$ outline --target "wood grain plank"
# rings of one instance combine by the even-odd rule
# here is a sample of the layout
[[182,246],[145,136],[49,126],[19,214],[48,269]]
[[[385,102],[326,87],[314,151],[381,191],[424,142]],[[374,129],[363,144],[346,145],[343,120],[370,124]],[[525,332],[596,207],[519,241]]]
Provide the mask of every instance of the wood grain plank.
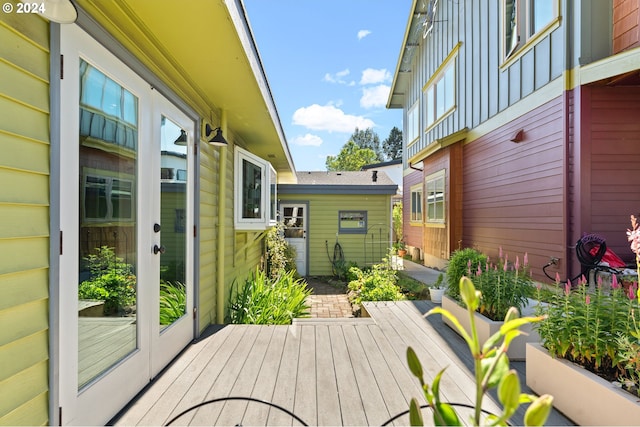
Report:
[[[335,375],[338,388],[338,394],[340,402],[340,410],[342,417],[342,424],[348,426],[366,425],[367,421],[364,411],[364,407],[357,384],[353,368],[353,362],[348,351],[342,326],[329,326],[329,334],[333,356]],[[354,355],[356,359],[361,355]]]
[[304,324],[301,328],[301,342],[299,359],[297,368],[298,372],[296,384],[294,412],[309,425],[318,425],[317,393],[316,387],[317,379],[316,367],[317,359],[316,354],[319,349],[316,346],[316,340],[315,327]]
[[[294,408],[296,382],[298,361],[300,349],[301,333],[302,329],[300,326],[292,325],[287,328],[287,332],[281,361],[277,375],[275,390],[272,402],[290,410]],[[275,409],[271,409],[268,416],[267,425],[271,426],[276,425],[291,425],[293,421],[291,417],[281,411]]]
[[342,425],[342,421],[340,411],[340,403],[338,397],[338,392],[337,381],[335,377],[333,356],[332,352],[328,326],[315,326],[316,338],[317,358],[316,362],[317,382],[317,389],[318,425]]
[[[274,326],[269,326],[262,328],[258,328],[258,334],[249,352],[230,392],[230,396],[246,397],[250,397],[263,364],[267,349],[275,328]],[[235,425],[241,422],[248,405],[247,401],[230,401],[223,404],[220,414],[216,422],[217,425]]]

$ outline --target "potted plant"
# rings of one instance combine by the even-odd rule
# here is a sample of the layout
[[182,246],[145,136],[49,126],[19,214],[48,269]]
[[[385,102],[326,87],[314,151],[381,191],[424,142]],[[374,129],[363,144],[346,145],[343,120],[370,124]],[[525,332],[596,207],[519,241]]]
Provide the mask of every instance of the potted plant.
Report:
[[[471,270],[473,263],[470,259],[467,263],[467,270],[466,274],[474,276],[474,282],[482,294],[481,300],[476,312],[477,329],[481,339],[485,340],[497,332],[502,326],[502,320],[511,306],[515,307],[521,315],[529,315],[533,313],[534,307],[533,301],[528,298],[534,291],[528,269],[528,257],[526,253],[522,264],[517,256],[514,263],[510,263],[506,254],[504,256],[500,248],[499,260],[498,264],[490,263],[487,257],[484,264],[477,261],[482,259],[477,252],[473,254],[477,265],[475,270]],[[525,345],[527,341],[537,342],[539,339],[530,325],[525,325],[522,330],[526,333],[514,340],[508,350],[508,356],[513,360],[524,360],[526,356],[526,349]],[[448,290],[442,301],[443,307],[462,319],[462,325],[469,332],[471,327],[461,315],[465,310],[459,293],[452,293]],[[445,322],[448,326],[454,327],[446,317]]]
[[442,273],[440,273],[435,283],[429,287],[430,298],[432,302],[437,303],[442,303],[442,298],[446,289],[443,285],[443,280],[444,278]]

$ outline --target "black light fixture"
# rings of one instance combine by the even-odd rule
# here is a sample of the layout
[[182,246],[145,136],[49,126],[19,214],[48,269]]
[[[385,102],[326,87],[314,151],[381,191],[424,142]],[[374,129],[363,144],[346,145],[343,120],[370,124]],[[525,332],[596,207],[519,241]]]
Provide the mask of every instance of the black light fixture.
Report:
[[187,144],[187,135],[185,130],[181,128],[180,132],[181,132],[177,139],[174,142],[175,145],[182,146],[186,146]]
[[[39,14],[53,22],[61,24],[70,24],[75,22],[78,16],[77,11],[73,3],[69,0],[44,0],[38,3],[42,10],[38,12]],[[36,3],[29,3],[32,4]]]
[[205,132],[207,136],[214,132],[215,130],[216,134],[211,138],[207,140],[208,143],[212,145],[221,146],[226,146],[229,144],[228,143],[224,137],[223,137],[221,128],[219,127],[212,129],[210,125],[207,123],[206,125]]

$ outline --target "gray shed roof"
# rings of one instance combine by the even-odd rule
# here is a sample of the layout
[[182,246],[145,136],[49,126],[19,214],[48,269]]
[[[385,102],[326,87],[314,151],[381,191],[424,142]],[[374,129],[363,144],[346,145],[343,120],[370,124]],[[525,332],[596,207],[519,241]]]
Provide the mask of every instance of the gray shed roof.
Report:
[[[397,186],[388,176],[384,171],[379,171],[370,170],[366,171],[316,172],[318,171],[303,172],[297,172],[297,184],[282,184],[278,185],[278,192],[285,194],[395,194],[397,190]],[[374,173],[377,179],[374,182]]]

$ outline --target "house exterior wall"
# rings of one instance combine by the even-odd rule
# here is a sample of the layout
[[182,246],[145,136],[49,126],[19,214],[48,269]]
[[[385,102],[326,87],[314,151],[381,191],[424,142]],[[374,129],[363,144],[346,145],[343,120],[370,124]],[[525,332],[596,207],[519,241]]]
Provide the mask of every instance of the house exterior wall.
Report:
[[[565,19],[560,19],[533,44],[527,45],[506,61],[503,57],[501,37],[501,2],[485,0],[468,0],[456,2],[439,2],[432,33],[425,38],[419,38],[412,66],[412,78],[405,93],[405,124],[407,120],[407,110],[424,96],[423,87],[438,70],[448,55],[457,49],[457,61],[455,73],[455,110],[441,121],[430,128],[420,125],[420,137],[407,147],[406,158],[410,160],[436,140],[444,138],[465,128],[473,129],[562,75],[564,65],[563,60]],[[422,121],[426,114],[424,102],[420,102],[420,117]]]
[[[377,263],[386,255],[391,246],[390,238],[391,234],[391,195],[324,194],[279,194],[278,198],[282,204],[288,201],[303,202],[308,202],[308,228],[307,232],[308,248],[308,275],[333,275],[330,257],[333,257],[334,247],[337,240],[342,248],[345,262],[354,262],[361,266]],[[338,212],[346,210],[367,211],[367,223],[369,230],[369,234],[338,234]]]
[[49,144],[49,24],[35,15],[21,15],[2,13],[0,17],[0,115],[0,145],[3,151],[0,157],[0,176],[5,184],[0,187],[0,290],[0,361],[0,425],[42,425],[48,423],[49,371],[48,330],[49,278]]
[[[497,254],[500,247],[514,257],[528,252],[535,279],[543,279],[542,273],[538,267],[545,264],[551,256],[564,259],[564,162],[563,98],[559,97],[464,146],[463,187],[463,205],[464,219],[463,246],[476,248],[488,254]],[[511,142],[511,137],[520,129],[524,129],[524,139],[518,143]]]
[[416,170],[410,170],[404,177],[404,186],[405,190],[403,193],[403,226],[404,240],[405,244],[411,247],[422,249],[423,235],[423,221],[419,222],[411,222],[411,187],[418,185],[424,186],[423,179],[423,175],[422,171]]
[[613,11],[613,54],[618,53],[628,49],[640,46],[640,0],[614,0]]
[[627,241],[625,230],[630,227],[630,214],[639,214],[640,198],[636,183],[640,181],[640,123],[637,119],[640,115],[640,88],[627,86],[623,87],[591,86],[580,88],[579,96],[581,113],[580,130],[582,145],[576,155],[583,173],[580,180],[573,183],[577,187],[576,198],[581,209],[576,212],[576,225],[573,236],[576,241],[582,233],[594,232],[603,236],[606,240],[609,247],[627,262],[633,262],[634,258]]

